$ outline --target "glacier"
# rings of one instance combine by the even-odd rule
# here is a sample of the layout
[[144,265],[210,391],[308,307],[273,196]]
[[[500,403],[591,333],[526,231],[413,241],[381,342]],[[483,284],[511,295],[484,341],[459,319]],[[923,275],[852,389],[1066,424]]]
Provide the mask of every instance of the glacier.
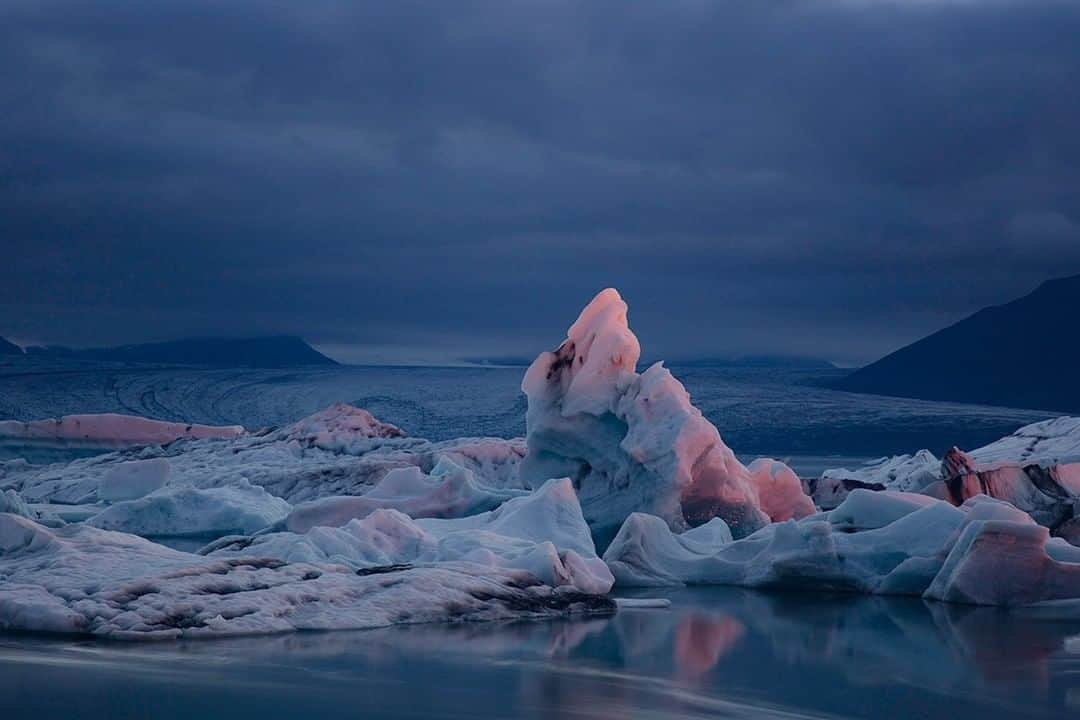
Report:
[[[58,463],[0,460],[0,628],[135,638],[166,638],[373,627],[397,623],[519,618],[615,612],[612,588],[698,584],[919,596],[928,600],[1028,608],[1080,617],[1080,419],[1059,418],[1028,425],[1007,438],[966,453],[955,447],[940,460],[926,450],[804,480],[777,458],[741,461],[662,362],[637,371],[642,348],[629,326],[627,305],[615,289],[606,289],[586,306],[555,351],[541,353],[524,374],[521,387],[527,401],[525,437],[425,440],[352,405],[337,404],[281,427],[255,429],[188,425],[112,415],[0,423],[0,432],[30,441],[92,438],[110,443],[111,451]],[[161,544],[181,537],[205,544],[194,553]]]

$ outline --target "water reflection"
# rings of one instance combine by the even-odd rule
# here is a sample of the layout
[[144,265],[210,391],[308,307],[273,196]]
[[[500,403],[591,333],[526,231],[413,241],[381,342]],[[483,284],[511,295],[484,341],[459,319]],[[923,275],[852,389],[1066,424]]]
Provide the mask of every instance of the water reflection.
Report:
[[134,646],[7,637],[0,640],[0,673],[15,691],[0,695],[0,717],[65,716],[94,697],[99,716],[210,717],[261,717],[299,713],[329,717],[700,717],[864,717],[868,718],[1051,717],[1076,712],[1080,698],[1080,624],[1027,618],[996,610],[898,599],[767,594],[731,589],[672,591],[670,610],[623,610],[615,616],[582,621],[401,627],[360,633],[300,634],[263,638]]

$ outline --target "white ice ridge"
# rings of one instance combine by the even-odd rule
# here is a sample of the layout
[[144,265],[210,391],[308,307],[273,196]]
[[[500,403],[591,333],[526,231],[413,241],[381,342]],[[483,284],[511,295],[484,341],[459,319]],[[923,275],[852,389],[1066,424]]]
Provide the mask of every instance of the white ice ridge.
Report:
[[242,426],[213,426],[152,420],[144,417],[116,414],[85,414],[81,415],[70,415],[57,419],[49,419],[25,422],[14,420],[0,421],[0,436],[24,440],[89,441],[120,445],[167,444],[179,439],[234,439],[246,432]]
[[511,499],[494,510],[456,519],[413,519],[395,509],[376,509],[339,527],[317,526],[301,534],[290,532],[274,532],[248,537],[223,539],[200,551],[211,556],[253,555],[295,562],[344,564],[359,569],[392,565],[462,561],[494,569],[526,571],[550,586],[570,586],[584,592],[601,594],[608,593],[615,579],[599,557],[569,479],[551,480],[532,493]]
[[958,507],[921,494],[856,489],[835,510],[794,521],[773,524],[744,539],[731,541],[721,529],[709,530],[709,524],[680,535],[673,533],[661,519],[643,514],[631,515],[603,556],[620,586],[654,586],[688,584],[714,584],[753,587],[921,596],[925,598],[982,605],[1015,606],[1069,602],[1080,612],[1080,549],[1054,537],[1016,507],[981,494]]
[[269,558],[248,556],[209,558],[173,550],[127,534],[77,524],[50,530],[24,517],[0,512],[0,630],[85,634],[121,639],[193,637],[274,633],[301,630],[363,629],[399,623],[511,619],[613,611],[614,603],[605,597],[586,594],[570,587],[552,588],[525,572],[465,563],[358,570],[339,564],[288,563]]
[[553,477],[572,477],[586,518],[599,545],[604,547],[630,512],[647,512],[662,518],[675,532],[704,523],[714,517],[722,517],[737,537],[745,536],[770,522],[770,512],[778,519],[804,514],[813,508],[804,498],[797,477],[767,470],[752,475],[735,457],[712,424],[691,403],[687,391],[660,362],[640,374],[635,371],[641,349],[627,322],[627,306],[615,289],[605,289],[593,299],[570,328],[565,341],[553,352],[543,352],[527,370],[521,387],[528,397],[527,428],[527,455],[520,469],[523,482],[535,486]]

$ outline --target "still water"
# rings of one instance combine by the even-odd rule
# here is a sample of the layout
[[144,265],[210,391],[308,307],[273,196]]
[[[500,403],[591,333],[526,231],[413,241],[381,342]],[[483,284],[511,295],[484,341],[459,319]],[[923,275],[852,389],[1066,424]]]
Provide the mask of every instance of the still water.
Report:
[[0,718],[266,718],[270,717],[357,718],[904,718],[1066,718],[1080,715],[1080,622],[1062,623],[1010,615],[998,610],[898,599],[765,593],[711,587],[658,592],[672,600],[671,609],[622,609],[615,616],[574,621],[396,627],[375,631],[173,643],[128,644],[0,636]]

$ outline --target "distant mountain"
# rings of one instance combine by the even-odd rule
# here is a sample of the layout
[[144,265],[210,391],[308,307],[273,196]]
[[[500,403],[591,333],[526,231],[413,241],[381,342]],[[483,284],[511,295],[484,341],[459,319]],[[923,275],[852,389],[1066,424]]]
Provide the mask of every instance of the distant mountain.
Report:
[[836,369],[835,365],[828,361],[818,358],[799,356],[767,355],[748,355],[746,356],[714,357],[685,360],[673,360],[666,364],[678,367],[711,367],[752,368],[821,369]]
[[240,339],[214,338],[192,338],[163,342],[103,348],[75,349],[63,347],[31,347],[26,350],[31,355],[89,360],[141,363],[257,367],[273,367],[327,365],[337,365],[335,361],[317,351],[300,338],[293,336],[272,336]]
[[914,398],[978,403],[1066,412],[1080,412],[1080,337],[1076,324],[1080,306],[1080,275],[1048,281],[1026,296],[1003,305],[986,308],[965,319],[901,349],[830,384],[837,389]]
[[2,337],[0,337],[0,355],[20,355],[24,353],[21,347],[9,341]]

